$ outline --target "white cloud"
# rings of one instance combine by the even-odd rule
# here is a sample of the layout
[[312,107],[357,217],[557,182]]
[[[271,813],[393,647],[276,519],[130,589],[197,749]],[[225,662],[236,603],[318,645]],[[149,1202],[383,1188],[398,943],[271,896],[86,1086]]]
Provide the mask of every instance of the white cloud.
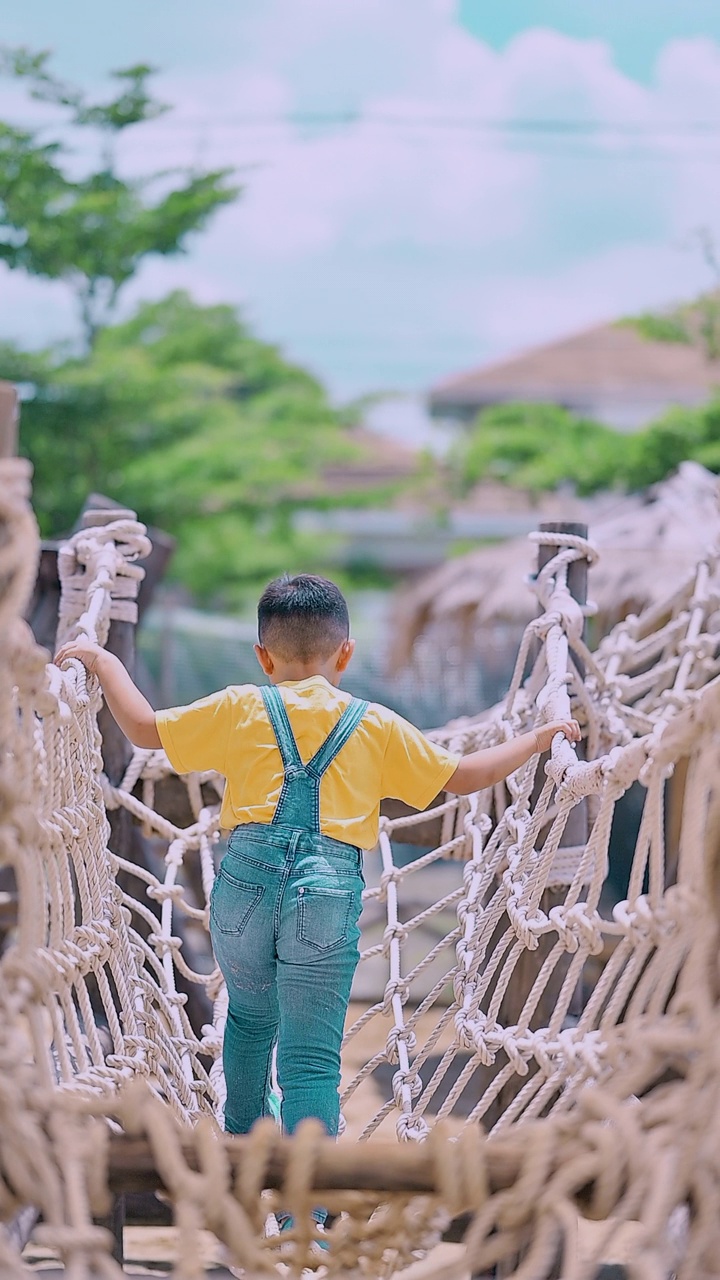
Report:
[[[553,273],[538,272],[531,276],[507,276],[495,282],[488,297],[488,318],[483,327],[483,337],[498,351],[520,348],[615,318],[622,312],[635,313],[667,304],[668,300],[683,298],[707,286],[703,264],[681,245],[642,246],[633,244],[613,246],[590,258],[581,260]],[[622,300],[618,306],[619,281],[622,289]]]
[[720,46],[706,37],[673,42],[667,45],[660,55],[656,69],[656,80],[659,114],[665,111],[667,119],[714,122],[720,121]]
[[[129,171],[177,163],[236,166],[248,187],[240,203],[222,212],[185,259],[149,264],[127,298],[184,283],[206,300],[222,297],[243,303],[263,330],[349,393],[377,384],[421,385],[458,367],[599,319],[689,293],[704,282],[701,264],[677,246],[700,223],[720,227],[720,152],[711,136],[642,136],[643,129],[720,117],[720,47],[708,40],[674,41],[663,49],[651,87],[642,86],[620,72],[602,40],[579,41],[548,30],[529,30],[498,54],[469,35],[456,21],[451,0],[267,0],[236,20],[237,66],[217,77],[166,76],[161,89],[178,107],[171,117],[130,136],[122,154]],[[608,131],[595,138],[486,131],[481,122],[539,118],[603,125]],[[340,113],[334,127],[314,127],[296,118],[314,112]]]
[[404,83],[430,78],[436,59],[435,46],[453,24],[456,0],[361,0],[302,0],[272,0],[268,3],[239,11],[235,36],[242,61],[271,68],[293,85],[297,105],[305,109],[356,105],[368,98],[394,92]]

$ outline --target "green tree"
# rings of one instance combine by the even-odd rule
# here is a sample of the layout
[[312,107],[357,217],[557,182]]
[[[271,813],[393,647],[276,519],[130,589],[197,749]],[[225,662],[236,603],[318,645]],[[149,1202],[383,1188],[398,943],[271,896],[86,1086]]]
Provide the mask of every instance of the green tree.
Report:
[[[229,182],[229,170],[191,172],[187,170],[159,171],[145,178],[127,179],[118,174],[114,160],[115,142],[124,131],[151,121],[169,109],[152,97],[147,88],[153,69],[142,64],[112,73],[119,84],[119,94],[106,103],[91,102],[79,88],[62,83],[48,71],[48,54],[0,48],[0,72],[26,81],[32,97],[57,106],[61,114],[56,139],[44,141],[40,129],[21,128],[0,120],[0,257],[8,266],[42,278],[64,281],[76,296],[88,349],[93,345],[102,326],[110,320],[121,289],[134,276],[143,260],[151,254],[166,256],[182,252],[190,234],[202,228],[217,208],[236,199],[240,189]],[[99,167],[79,178],[71,176],[68,127],[98,137],[100,145]]]
[[637,489],[666,478],[684,460],[693,459],[715,471],[720,470],[720,402],[716,400],[696,409],[678,406],[671,409],[655,422],[631,438],[626,478],[627,488]]
[[450,461],[462,489],[466,490],[483,479],[496,479],[513,486],[532,490],[553,489],[564,483],[572,484],[582,494],[623,482],[626,463],[626,439],[611,429],[591,420],[579,418],[560,407],[552,404],[515,402],[490,407],[479,415],[475,425],[459,442]]
[[0,374],[26,385],[30,393],[21,416],[21,450],[33,460],[35,500],[43,534],[58,534],[71,526],[89,489],[100,490],[138,510],[143,520],[162,525],[179,539],[173,573],[203,602],[234,604],[249,584],[291,565],[322,564],[327,548],[297,533],[291,515],[300,506],[330,504],[335,500],[322,479],[325,466],[351,459],[356,452],[350,435],[319,383],[303,370],[285,361],[277,349],[254,338],[229,306],[201,307],[180,291],[159,302],[142,304],[130,320],[102,329],[90,356],[67,360],[50,353],[28,355],[8,346],[0,350]]
[[497,479],[511,486],[533,491],[554,489],[567,483],[584,495],[608,488],[638,490],[666,478],[684,459],[694,459],[714,471],[720,471],[720,399],[699,408],[675,407],[642,430],[626,434],[589,420],[578,418],[556,405],[515,403],[495,406],[483,412],[454,452],[450,463],[460,488],[466,490],[484,479]]

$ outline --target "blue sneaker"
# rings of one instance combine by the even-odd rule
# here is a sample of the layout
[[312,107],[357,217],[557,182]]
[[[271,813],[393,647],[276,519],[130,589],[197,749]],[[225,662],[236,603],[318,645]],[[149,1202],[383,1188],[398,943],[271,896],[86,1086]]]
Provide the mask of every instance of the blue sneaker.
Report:
[[[312,1245],[313,1249],[318,1249],[322,1251],[328,1251],[330,1246],[328,1240],[323,1238],[325,1229],[324,1225],[327,1217],[327,1211],[320,1209],[315,1209],[312,1215],[317,1225],[319,1237],[314,1240]],[[278,1225],[280,1234],[291,1231],[295,1224],[294,1219],[290,1214],[279,1212],[275,1214]]]

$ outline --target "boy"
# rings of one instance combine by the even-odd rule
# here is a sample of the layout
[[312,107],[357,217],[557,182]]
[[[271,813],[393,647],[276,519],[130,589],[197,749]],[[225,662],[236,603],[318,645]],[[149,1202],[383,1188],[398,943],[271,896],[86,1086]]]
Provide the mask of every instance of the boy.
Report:
[[392,796],[422,810],[442,791],[465,795],[497,783],[537,754],[548,750],[556,733],[578,742],[581,730],[574,719],[553,723],[494,747],[461,758],[430,742],[421,732],[389,709],[350,697],[338,687],[354,651],[346,602],[336,584],[314,575],[300,574],[271,581],[259,601],[257,658],[270,686],[232,686],[190,705],[155,713],[115,656],[81,638],[61,646],[56,662],[77,658],[99,678],[110,711],[133,744],[142,748],[163,748],[178,773],[214,769],[226,778],[220,825],[232,831],[210,900],[212,947],[228,988],[229,1008],[223,1053],[227,1093],[225,1127],[231,1133],[246,1133],[259,1116],[268,1114],[272,1057],[276,1042],[283,1129],[291,1133],[305,1116],[317,1117],[331,1136],[338,1133],[341,1038],[358,954],[363,852],[377,843],[380,800]]

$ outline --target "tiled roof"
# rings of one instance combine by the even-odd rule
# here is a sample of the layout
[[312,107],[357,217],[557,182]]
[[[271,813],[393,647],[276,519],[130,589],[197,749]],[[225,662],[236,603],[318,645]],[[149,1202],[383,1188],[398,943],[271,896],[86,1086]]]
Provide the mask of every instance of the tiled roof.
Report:
[[586,398],[625,401],[665,400],[680,403],[697,403],[707,398],[714,386],[720,386],[720,362],[709,362],[700,350],[688,344],[648,340],[629,324],[610,324],[596,327],[556,342],[536,347],[515,357],[455,376],[436,384],[430,391],[430,404],[436,410],[478,406],[510,400],[545,401],[573,404]]

